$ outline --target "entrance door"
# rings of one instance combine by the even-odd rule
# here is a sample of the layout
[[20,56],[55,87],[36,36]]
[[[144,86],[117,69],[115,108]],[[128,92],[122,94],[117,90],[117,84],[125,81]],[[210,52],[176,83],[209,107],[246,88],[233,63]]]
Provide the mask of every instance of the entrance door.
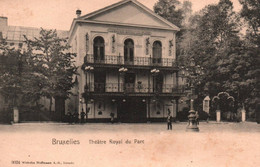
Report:
[[125,102],[121,102],[118,106],[118,117],[120,122],[127,123],[139,123],[146,122],[146,103],[142,102],[142,99],[140,98],[136,98],[132,97],[134,98],[127,98]]

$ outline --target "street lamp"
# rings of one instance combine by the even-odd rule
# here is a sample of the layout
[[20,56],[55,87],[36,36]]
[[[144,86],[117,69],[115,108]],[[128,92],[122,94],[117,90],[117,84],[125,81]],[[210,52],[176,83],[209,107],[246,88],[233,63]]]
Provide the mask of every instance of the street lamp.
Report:
[[[128,70],[128,69],[124,67],[120,67],[122,68],[119,68],[118,73],[119,71],[118,80],[118,92],[120,92],[120,75],[124,75]],[[124,90],[123,89],[123,91],[124,91]]]
[[[153,92],[157,91],[156,90],[155,83],[155,77],[160,71],[160,70],[153,68],[155,69],[153,69],[150,71],[153,77]],[[149,89],[150,89],[150,88],[149,87]]]
[[[91,79],[90,77],[91,77],[90,73],[89,73],[89,77],[88,77],[87,78],[88,72],[95,70],[93,69],[95,68],[91,66],[87,66],[83,69],[85,69],[86,75],[86,79],[85,94],[86,92],[87,93],[88,90],[90,93],[91,89],[91,85],[90,87],[91,82],[90,84],[91,80],[90,82]],[[86,120],[87,122],[88,114],[88,101],[87,97],[88,95],[86,94],[85,97],[86,111]],[[82,112],[83,110],[83,106],[84,102],[83,100],[85,99],[80,100],[82,101]],[[89,85],[87,82],[88,82],[88,78],[89,78]]]
[[[195,111],[193,106],[194,98],[196,98],[195,91],[195,87],[193,86],[197,83],[195,83],[199,78],[201,76],[204,74],[204,69],[198,65],[196,66],[193,58],[191,58],[189,66],[183,67],[181,67],[180,72],[182,79],[185,78],[189,79],[191,92],[190,101],[190,109],[188,117],[189,121],[188,120],[188,125],[186,129],[186,131],[199,131],[199,129],[197,125],[197,123]],[[199,81],[198,82],[199,84]]]
[[[86,73],[91,71],[94,70],[94,67],[90,66],[86,66],[85,68],[86,76],[86,84],[87,86],[88,85],[86,91],[89,90],[90,92],[90,77],[91,77],[90,74],[89,72],[89,76],[89,77],[88,76],[87,78],[88,73]],[[89,79],[89,84],[87,84],[87,80],[89,78]]]

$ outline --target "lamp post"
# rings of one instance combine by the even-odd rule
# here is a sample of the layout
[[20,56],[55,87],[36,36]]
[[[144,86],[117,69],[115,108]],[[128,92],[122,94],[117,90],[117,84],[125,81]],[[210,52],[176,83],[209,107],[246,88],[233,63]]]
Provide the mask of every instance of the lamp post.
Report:
[[[85,97],[86,111],[86,120],[87,122],[88,114],[88,102],[87,95],[88,97],[87,92],[89,91],[90,93],[91,89],[91,81],[90,83],[91,78],[90,71],[93,71],[94,69],[95,68],[91,66],[87,66],[85,67],[86,79],[85,93]],[[84,101],[82,101],[82,112],[83,110],[83,105]],[[89,77],[88,76],[87,78],[87,76],[89,72]],[[89,83],[87,83],[88,81],[88,79],[89,78]]]
[[[152,91],[153,93],[156,93],[155,80],[155,76],[161,71],[155,68],[154,69],[150,69],[152,70],[150,71],[153,78],[153,89]],[[156,101],[156,95],[154,94],[154,95],[151,100],[148,100],[148,122],[150,122],[150,103],[151,101],[155,103]],[[151,88],[150,83],[150,74],[149,76],[148,83],[149,81],[148,86],[149,91],[148,89],[148,91],[149,93]]]
[[194,99],[196,98],[195,91],[195,85],[197,80],[199,84],[199,77],[203,75],[204,73],[204,69],[198,65],[196,66],[193,58],[191,58],[190,63],[189,65],[185,67],[181,67],[181,71],[180,69],[182,79],[185,78],[186,78],[189,80],[190,90],[191,88],[190,105],[190,109],[188,117],[188,126],[186,127],[186,131],[193,131],[198,132],[199,130],[198,125],[197,127],[196,113],[194,109],[193,102],[194,104]]
[[155,84],[155,76],[161,71],[159,70],[154,68],[154,69],[151,70],[151,73],[153,77],[153,91],[155,94],[156,89]]
[[[121,67],[120,69],[119,67],[118,73],[119,71],[118,80],[118,92],[120,92],[120,75],[124,75],[128,70],[127,68]],[[123,92],[125,90],[123,86]],[[122,84],[123,84],[123,83],[122,82]]]

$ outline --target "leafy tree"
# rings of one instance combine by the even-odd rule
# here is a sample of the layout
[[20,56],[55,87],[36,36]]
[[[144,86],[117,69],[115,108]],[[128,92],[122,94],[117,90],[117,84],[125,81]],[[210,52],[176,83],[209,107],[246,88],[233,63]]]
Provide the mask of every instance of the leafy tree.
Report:
[[70,91],[73,86],[73,81],[72,77],[76,72],[77,68],[74,64],[73,58],[77,55],[69,52],[68,51],[70,47],[67,42],[67,39],[57,37],[57,32],[54,30],[46,30],[42,29],[40,32],[40,37],[29,40],[26,36],[26,42],[28,50],[27,54],[28,54],[33,65],[33,69],[39,80],[37,81],[41,88],[41,94],[46,97],[50,99],[50,106],[49,110],[51,111],[52,101],[53,97],[55,100],[55,110],[59,110],[59,106],[64,106],[64,100],[68,98],[71,93]]
[[21,86],[21,66],[21,50],[19,49],[15,49],[15,47],[10,46],[5,39],[1,39],[0,42],[0,58],[1,62],[0,67],[0,93],[4,98],[12,100],[10,102],[9,100],[9,105],[15,106],[19,105],[17,103],[17,99],[22,92]]
[[195,27],[189,30],[193,37],[189,42],[191,47],[184,47],[185,55],[194,57],[198,64],[202,65],[206,70],[206,76],[202,83],[198,88],[198,92],[204,92],[205,87],[208,87],[210,95],[213,96],[222,91],[227,91],[234,97],[239,106],[244,103],[249,106],[256,102],[256,98],[259,97],[259,85],[257,81],[257,75],[259,75],[259,50],[247,39],[243,40],[242,36],[239,32],[241,22],[238,15],[233,11],[232,1],[226,0],[222,0],[216,5],[210,5],[203,9],[200,14],[193,17]]
[[[193,56],[197,65],[198,64],[206,69],[205,77],[200,80],[200,83],[197,87],[197,92],[201,101],[208,92],[211,97],[222,91],[226,91],[230,93],[230,95],[234,96],[237,103],[247,106],[254,106],[257,102],[259,95],[259,83],[256,81],[259,76],[259,57],[260,53],[259,48],[259,26],[260,8],[258,0],[239,0],[243,7],[240,13],[235,13],[233,9],[233,3],[229,0],[220,0],[218,4],[209,5],[189,18],[187,23],[187,16],[190,12],[189,8],[190,4],[183,3],[182,12],[182,16],[186,19],[182,20],[183,24],[181,32],[177,35],[177,54],[180,65],[188,65],[188,60]],[[159,1],[156,5],[160,7],[160,15],[169,20],[171,20],[171,10],[165,10],[170,6],[168,1]],[[243,23],[241,17],[245,19],[248,23],[248,27],[246,36],[240,33],[241,28]],[[179,19],[181,17],[177,17],[174,19]]]
[[237,58],[241,53],[242,47],[242,42],[239,36],[239,28],[240,28],[238,15],[233,11],[233,3],[229,0],[220,0],[219,4],[213,5],[209,5],[196,14],[191,17],[189,27],[183,35],[182,38],[183,38],[180,44],[181,49],[180,56],[181,60],[184,60],[181,63],[185,65],[187,62],[187,58],[194,57],[196,64],[198,64],[206,69],[206,74],[204,78],[200,83],[197,90],[201,97],[201,98],[205,96],[205,88],[212,97],[221,91],[232,91],[232,89],[229,82],[232,74],[234,73],[234,69],[236,65],[231,58],[232,56]]
[[182,20],[182,27],[184,27],[189,28],[190,24],[190,19],[192,15],[192,3],[189,1],[184,1],[182,4],[182,9],[181,7],[183,19]]
[[247,30],[244,42],[244,46],[243,59],[238,63],[240,63],[238,67],[241,71],[243,68],[245,72],[243,77],[246,79],[246,82],[243,82],[243,87],[237,87],[244,90],[250,89],[252,91],[248,92],[247,91],[246,104],[247,104],[249,108],[255,109],[256,105],[260,102],[259,95],[260,97],[260,86],[258,78],[259,78],[260,72],[259,66],[260,62],[260,33],[259,29],[260,25],[260,2],[257,0],[239,0],[242,5],[242,9],[240,13],[242,18],[244,18],[248,26],[247,25]]
[[180,27],[181,27],[183,17],[182,10],[179,8],[178,7],[181,3],[177,0],[159,0],[154,6],[154,12],[161,16],[172,23]]
[[260,34],[259,30],[260,24],[260,4],[259,0],[240,0],[238,1],[242,4],[241,17],[243,17],[248,23],[248,33],[250,34],[251,38],[252,41],[253,39],[253,43],[257,44],[259,48],[260,42]]

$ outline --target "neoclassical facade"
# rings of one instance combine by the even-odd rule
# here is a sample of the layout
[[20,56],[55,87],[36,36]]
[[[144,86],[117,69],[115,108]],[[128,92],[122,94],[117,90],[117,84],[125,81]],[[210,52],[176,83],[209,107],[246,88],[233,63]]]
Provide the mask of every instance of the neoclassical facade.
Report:
[[79,113],[83,110],[87,115],[87,119],[96,122],[109,120],[112,112],[118,122],[143,122],[164,119],[169,111],[174,118],[178,109],[178,103],[175,102],[181,97],[183,89],[179,86],[177,77],[178,69],[176,63],[176,45],[175,36],[179,28],[159,16],[136,0],[125,0],[80,17],[81,11],[77,11],[78,17],[73,20],[69,33],[69,42],[72,47],[71,51],[77,54],[75,61],[77,66],[79,66],[79,75],[75,77],[78,83],[73,90],[76,96],[67,101],[66,108],[66,112],[71,111],[76,109]]

